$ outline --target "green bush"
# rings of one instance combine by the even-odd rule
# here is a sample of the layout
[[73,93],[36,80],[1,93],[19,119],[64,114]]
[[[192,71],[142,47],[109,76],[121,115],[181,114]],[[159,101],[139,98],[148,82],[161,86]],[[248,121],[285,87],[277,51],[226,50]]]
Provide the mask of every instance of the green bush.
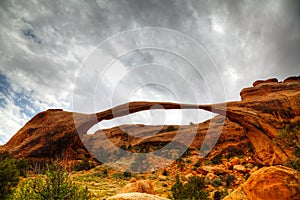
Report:
[[300,132],[300,125],[290,126],[288,125],[278,133],[274,140],[274,142],[280,146],[280,147],[287,148],[291,150],[293,150],[294,155],[298,156],[299,158],[300,152],[300,145],[299,136],[298,136]]
[[60,167],[54,164],[55,165],[48,166],[45,175],[41,175],[35,178],[28,179],[22,182],[13,194],[12,199],[17,200],[29,199],[44,200],[75,200],[79,199],[82,200],[91,199],[87,188],[81,188],[72,183],[69,179],[67,172]]
[[19,171],[21,176],[26,177],[28,171],[30,167],[30,162],[28,160],[24,159],[18,159],[20,160],[15,160],[15,162],[16,166]]
[[235,176],[230,174],[226,177],[226,187],[230,187],[234,181],[235,180]]
[[222,159],[222,155],[218,155],[214,156],[211,160],[212,163],[215,164],[220,164]]
[[186,161],[187,164],[191,164],[193,162],[189,159],[187,160]]
[[111,175],[111,176],[116,179],[129,180],[131,177],[131,173],[129,172],[122,172],[124,173],[118,172],[116,172]]
[[92,163],[91,164],[87,158],[83,158],[81,162],[76,164],[73,166],[73,170],[76,171],[89,170],[95,167]]
[[131,178],[132,175],[131,172],[127,171],[124,171],[123,174],[125,178]]
[[292,150],[293,156],[289,156],[288,159],[288,160],[285,164],[285,165],[294,169],[300,171],[300,142],[299,138],[300,130],[300,125],[298,121],[298,124],[294,125],[287,126],[279,132],[275,139],[274,140],[275,143],[281,147],[286,148],[290,150]]
[[234,147],[228,147],[227,150],[228,152],[225,157],[228,159],[235,156],[242,156],[244,155],[244,151],[242,149],[238,149]]
[[198,162],[194,164],[194,167],[197,168],[201,166],[202,162],[203,161],[198,160],[200,161],[196,161]]
[[12,193],[13,187],[15,187],[18,183],[19,181],[19,177],[20,173],[15,163],[15,160],[9,159],[5,159],[0,161],[0,199],[4,199]]
[[214,179],[216,180],[213,180],[212,184],[215,188],[216,187],[222,186],[222,181],[219,179]]
[[227,190],[223,190],[223,191],[218,190],[214,193],[213,198],[215,200],[220,200],[224,198],[224,197],[228,195],[228,191]]
[[300,171],[300,158],[294,158],[296,159],[292,159],[286,162],[285,165],[298,171]]
[[186,184],[182,184],[182,183],[180,180],[178,174],[176,177],[176,183],[173,185],[171,189],[173,197],[176,200],[208,200],[208,191],[206,191],[204,190],[205,186],[204,179],[200,177],[194,176],[188,179],[188,181]]
[[251,175],[249,173],[245,175],[245,180],[248,180]]

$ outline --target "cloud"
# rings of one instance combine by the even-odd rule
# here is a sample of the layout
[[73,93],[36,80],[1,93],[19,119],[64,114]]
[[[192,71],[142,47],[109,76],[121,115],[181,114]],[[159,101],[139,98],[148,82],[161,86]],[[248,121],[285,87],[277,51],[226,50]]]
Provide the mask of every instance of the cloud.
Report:
[[[221,101],[224,91],[228,100],[239,100],[239,90],[250,85],[254,80],[275,77],[281,79],[293,75],[299,75],[300,25],[299,1],[295,0],[288,1],[282,0],[252,1],[241,0],[217,1],[143,0],[111,1],[101,0],[92,0],[87,3],[83,1],[32,1],[0,1],[0,82],[1,86],[0,107],[0,115],[3,120],[0,125],[1,142],[6,141],[29,119],[38,112],[52,107],[83,112],[91,112],[105,109],[119,103],[127,102],[129,95],[135,100],[177,100],[168,90],[173,89],[181,97],[180,101],[207,103]],[[197,50],[194,46],[184,42],[179,42],[178,38],[168,35],[160,34],[152,35],[152,45],[176,46],[175,51],[183,52],[183,57],[191,57],[194,67],[172,52],[150,48],[132,51],[120,57],[119,53],[148,41],[150,36],[143,29],[128,37],[110,41],[98,52],[102,60],[95,59],[95,63],[85,80],[81,80],[85,58],[102,42],[118,33],[140,27],[159,27],[179,31],[198,42],[212,58],[217,67],[216,75],[210,68],[203,52],[192,57]],[[183,120],[197,122],[199,115],[207,117],[205,113],[191,112]],[[157,113],[136,114],[132,119],[142,119],[146,122]],[[166,113],[168,123],[178,123],[177,114],[171,111]],[[117,59],[100,79],[101,73],[105,71],[105,62],[113,59]],[[78,98],[82,103],[74,107],[72,102]],[[139,84],[146,83],[145,80],[150,83],[138,89]],[[151,80],[161,84],[150,84]],[[89,104],[96,105],[90,109]],[[124,119],[123,123],[129,122]]]

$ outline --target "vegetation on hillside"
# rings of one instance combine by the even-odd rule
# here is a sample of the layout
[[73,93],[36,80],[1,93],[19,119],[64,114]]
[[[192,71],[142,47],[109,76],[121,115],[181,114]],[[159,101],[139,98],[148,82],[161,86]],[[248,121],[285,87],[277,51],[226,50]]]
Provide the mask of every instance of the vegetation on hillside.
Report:
[[49,166],[48,166],[46,171],[44,175],[39,175],[36,177],[24,180],[20,184],[13,194],[11,199],[21,200],[26,199],[49,200],[57,200],[61,199],[66,200],[76,200],[78,199],[83,200],[90,199],[90,195],[87,188],[82,188],[72,183],[69,179],[68,173],[60,166],[54,164]]
[[9,159],[5,159],[0,161],[0,199],[6,199],[12,192],[14,187],[18,184],[19,180],[19,177],[20,173],[16,165],[14,160]]
[[295,169],[296,170],[300,171],[300,123],[299,121],[296,125],[291,126],[287,126],[278,133],[278,134],[274,140],[274,142],[278,145],[283,149],[286,149],[292,153],[289,157],[287,162],[284,164],[287,166]]
[[203,178],[196,176],[192,176],[192,177],[188,179],[187,183],[184,184],[180,181],[179,176],[176,176],[176,182],[172,187],[171,189],[173,197],[176,200],[194,200],[192,199],[199,200],[208,200],[208,191],[204,190],[205,186],[205,183]]

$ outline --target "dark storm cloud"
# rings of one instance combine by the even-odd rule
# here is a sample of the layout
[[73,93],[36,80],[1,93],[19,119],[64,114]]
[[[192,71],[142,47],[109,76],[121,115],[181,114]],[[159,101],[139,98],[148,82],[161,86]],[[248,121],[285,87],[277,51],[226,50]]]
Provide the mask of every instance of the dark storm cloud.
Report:
[[[103,98],[109,98],[120,77],[139,65],[147,65],[148,78],[164,79],[169,86],[177,89],[178,93],[186,100],[192,99],[182,86],[177,76],[189,77],[192,82],[190,87],[197,92],[197,99],[201,99],[205,102],[210,101],[209,90],[226,91],[227,100],[239,100],[239,91],[244,87],[250,86],[254,80],[275,77],[282,79],[291,75],[299,75],[300,29],[300,4],[298,0],[272,0],[260,1],[232,0],[224,1],[190,0],[186,1],[176,0],[129,0],[125,1],[111,0],[71,1],[15,1],[0,1],[0,63],[1,83],[7,82],[8,87],[2,85],[1,102],[0,113],[2,120],[0,127],[0,137],[6,134],[6,140],[13,134],[36,112],[52,107],[61,107],[65,109],[72,109],[73,89],[77,88],[79,98],[93,94],[97,103],[96,109],[103,109],[110,106],[109,102]],[[176,30],[197,41],[208,53],[218,67],[219,76],[210,74],[202,55],[193,58],[195,69],[170,52],[166,52],[150,49],[141,49],[118,59],[107,74],[107,77],[102,77],[103,81],[99,82],[99,73],[104,70],[104,61],[96,64],[88,80],[80,80],[77,86],[76,81],[84,59],[95,47],[106,39],[121,32],[142,27],[159,27]],[[144,42],[147,36],[141,31],[137,31],[135,35],[113,42],[108,42],[102,51],[103,60],[109,60],[119,56],[119,52]],[[166,99],[175,100],[173,96],[161,87],[150,84],[136,94],[135,98],[143,100],[152,99],[162,100]],[[178,50],[187,49],[186,56],[192,53],[195,49],[177,41],[173,38],[159,34],[152,40],[155,45],[177,43]],[[123,96],[133,89],[133,84],[143,80],[143,76],[136,76],[135,80],[122,81],[123,91],[116,95],[117,102],[122,102],[128,100]],[[159,71],[150,71],[158,64],[169,67],[178,74]],[[33,109],[32,114],[23,110],[26,106]],[[84,104],[79,111],[87,111]],[[93,87],[100,83],[99,91]],[[19,103],[13,99],[24,99]],[[218,86],[224,84],[222,88]]]

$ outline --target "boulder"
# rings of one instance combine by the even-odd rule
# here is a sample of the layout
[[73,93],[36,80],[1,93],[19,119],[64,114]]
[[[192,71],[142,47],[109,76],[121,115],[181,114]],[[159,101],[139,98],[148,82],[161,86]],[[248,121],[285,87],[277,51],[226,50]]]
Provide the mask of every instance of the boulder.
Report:
[[293,169],[282,166],[273,166],[269,167],[264,167],[252,174],[243,186],[243,190],[248,198],[248,199],[252,200],[257,200],[261,199],[266,200],[293,200],[300,199],[300,172]]
[[239,158],[237,157],[235,157],[230,160],[230,164],[233,166],[236,165],[240,165],[241,163]]
[[282,166],[273,166],[269,167],[264,167],[258,170],[252,174],[244,184],[225,197],[224,200],[237,200],[235,199],[244,200],[300,200],[300,172],[290,168]]
[[224,166],[222,165],[218,165],[220,166],[204,166],[200,167],[201,170],[205,172],[214,174],[218,175],[221,174],[225,174],[227,172]]
[[163,175],[159,175],[158,178],[160,181],[166,181],[167,179],[167,177]]
[[240,186],[239,188],[238,188],[224,198],[223,200],[249,200],[244,192]]
[[137,181],[137,179],[133,177],[128,181],[131,183],[133,183]]
[[140,180],[135,182],[127,184],[122,190],[122,193],[129,193],[136,192],[143,193],[154,194],[154,190],[153,185],[150,180]]
[[236,171],[244,173],[247,172],[247,168],[246,170],[245,166],[241,165],[234,165],[233,168],[233,170],[237,170]]

